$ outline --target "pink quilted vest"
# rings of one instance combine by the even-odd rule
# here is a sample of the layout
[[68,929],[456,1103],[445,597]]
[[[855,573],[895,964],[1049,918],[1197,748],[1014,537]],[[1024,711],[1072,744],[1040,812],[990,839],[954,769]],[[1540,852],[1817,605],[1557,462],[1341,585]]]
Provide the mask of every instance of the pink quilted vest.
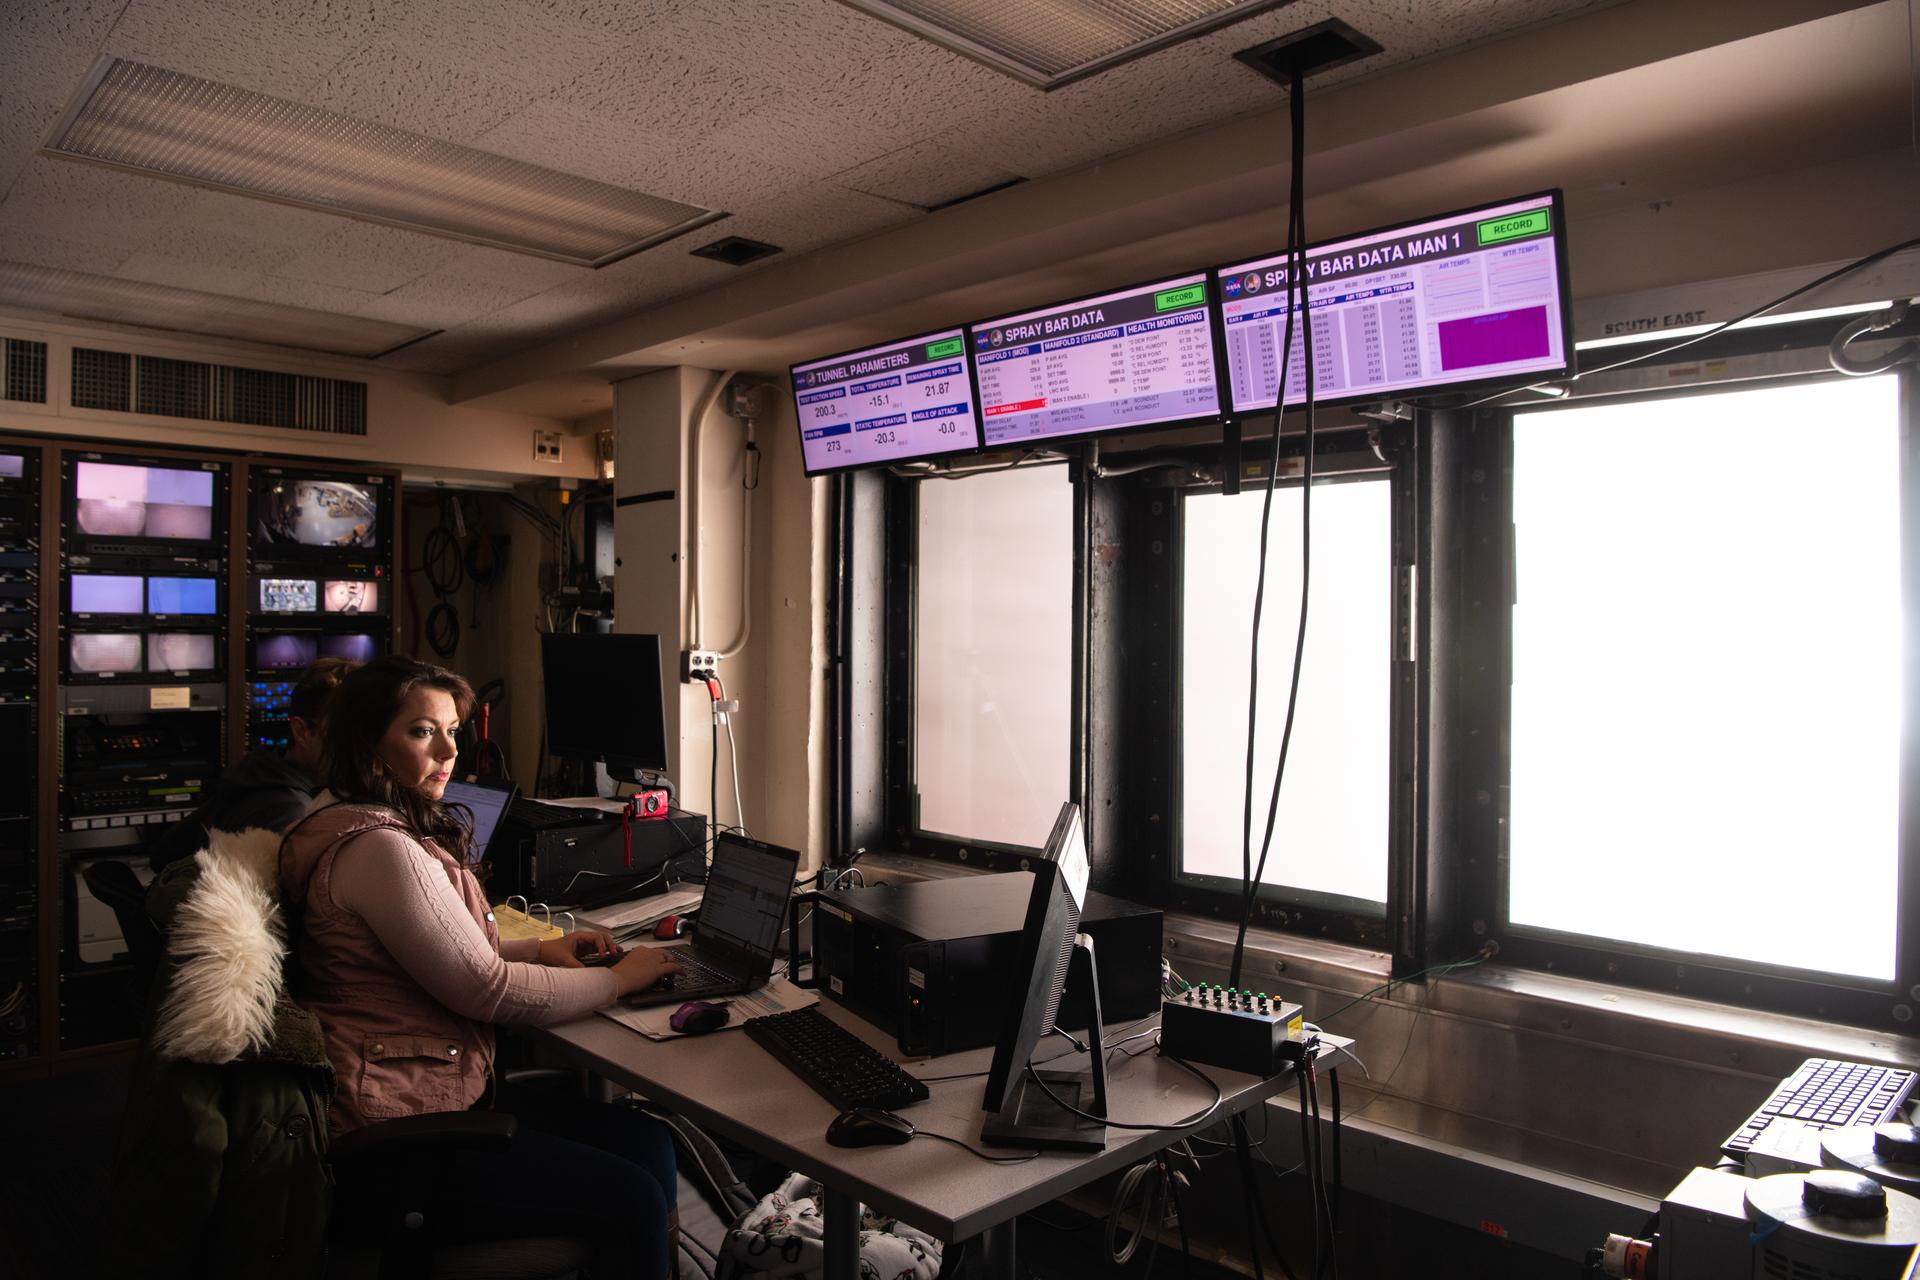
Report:
[[[495,1043],[491,1026],[457,1015],[428,994],[402,969],[360,917],[333,904],[329,881],[335,856],[354,836],[380,827],[408,830],[399,814],[383,807],[332,803],[315,810],[289,830],[280,850],[280,878],[285,897],[298,915],[299,936],[295,948],[300,977],[295,996],[319,1018],[336,1083],[329,1125],[336,1135],[380,1119],[467,1109],[484,1095],[492,1070]],[[496,949],[499,934],[475,876],[429,840],[419,846],[439,864]]]

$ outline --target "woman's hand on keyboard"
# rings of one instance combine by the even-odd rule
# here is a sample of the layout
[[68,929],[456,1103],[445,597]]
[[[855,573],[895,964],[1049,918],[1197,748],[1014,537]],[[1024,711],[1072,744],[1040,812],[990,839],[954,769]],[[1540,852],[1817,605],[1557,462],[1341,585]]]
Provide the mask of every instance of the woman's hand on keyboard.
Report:
[[558,967],[579,967],[583,964],[608,964],[619,958],[621,949],[608,932],[596,930],[584,930],[565,934],[559,938],[543,940],[539,943],[537,961],[544,965]]
[[651,987],[663,977],[681,972],[681,967],[671,957],[671,953],[663,949],[648,947],[636,947],[628,953],[610,970],[621,983],[619,995],[625,995]]

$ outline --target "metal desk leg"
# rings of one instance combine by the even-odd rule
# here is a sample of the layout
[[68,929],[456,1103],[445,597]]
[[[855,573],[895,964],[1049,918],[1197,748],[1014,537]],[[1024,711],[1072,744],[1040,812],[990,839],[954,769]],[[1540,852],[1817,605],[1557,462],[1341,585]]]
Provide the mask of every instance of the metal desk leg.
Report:
[[851,1280],[859,1275],[859,1251],[860,1205],[855,1197],[828,1187],[826,1191],[824,1233],[824,1280]]
[[987,1280],[1013,1280],[1016,1275],[1016,1219],[1010,1219],[985,1231],[978,1237],[982,1250],[983,1273]]

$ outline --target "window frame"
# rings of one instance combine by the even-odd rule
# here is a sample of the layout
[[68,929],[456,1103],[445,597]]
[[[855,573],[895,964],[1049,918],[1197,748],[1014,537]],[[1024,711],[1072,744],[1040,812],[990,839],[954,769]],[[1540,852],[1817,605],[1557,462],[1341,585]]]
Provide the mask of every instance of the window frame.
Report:
[[[1920,746],[1920,553],[1920,445],[1920,381],[1911,367],[1899,374],[1901,613],[1904,618],[1895,976],[1886,982],[1515,925],[1508,916],[1512,631],[1519,554],[1513,520],[1515,409],[1437,414],[1436,432],[1451,438],[1436,450],[1436,518],[1460,522],[1437,559],[1439,601],[1455,602],[1435,620],[1440,640],[1462,657],[1436,678],[1437,715],[1430,738],[1433,759],[1457,764],[1436,780],[1431,829],[1455,831],[1459,853],[1448,870],[1459,878],[1451,893],[1431,905],[1435,963],[1460,958],[1493,941],[1501,963],[1786,1014],[1887,1030],[1907,1031],[1920,1000]],[[1660,401],[1830,380],[1838,374],[1803,373],[1756,382],[1724,381],[1603,396],[1607,404]],[[1711,465],[1711,459],[1648,459],[1652,465]],[[1432,850],[1426,862],[1434,867],[1443,851]]]

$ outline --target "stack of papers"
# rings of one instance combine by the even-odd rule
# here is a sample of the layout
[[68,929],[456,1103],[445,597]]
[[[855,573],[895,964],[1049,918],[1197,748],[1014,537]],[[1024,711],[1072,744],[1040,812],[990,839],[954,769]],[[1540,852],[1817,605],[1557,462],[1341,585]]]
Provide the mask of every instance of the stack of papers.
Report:
[[[707,1002],[728,1007],[732,1015],[723,1030],[733,1030],[743,1025],[748,1019],[801,1009],[819,1003],[819,993],[798,988],[784,978],[772,980],[758,990],[745,994],[714,998]],[[672,1029],[669,1020],[680,1004],[670,1003],[641,1009],[630,1009],[617,1004],[597,1010],[600,1014],[653,1040],[681,1038],[683,1034]]]
[[645,931],[665,916],[697,910],[703,900],[704,886],[694,885],[635,900],[574,912],[582,927],[604,930],[613,935],[617,941],[623,941]]

